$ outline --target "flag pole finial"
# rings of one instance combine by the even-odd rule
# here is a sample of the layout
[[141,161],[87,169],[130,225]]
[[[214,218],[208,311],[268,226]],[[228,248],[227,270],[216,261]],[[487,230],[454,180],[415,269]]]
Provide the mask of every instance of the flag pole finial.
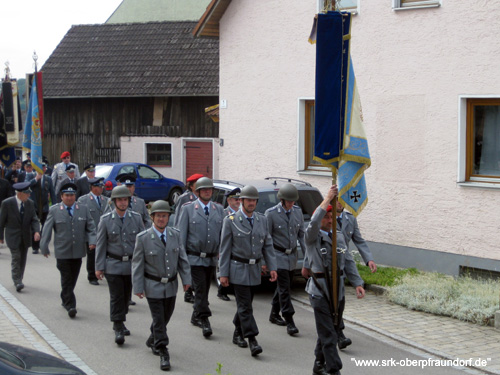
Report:
[[9,61],[5,61],[5,69],[4,67],[5,75],[5,81],[10,81],[10,65]]
[[32,57],[34,61],[35,72],[36,70],[37,72],[37,63],[38,57],[35,49],[32,56]]

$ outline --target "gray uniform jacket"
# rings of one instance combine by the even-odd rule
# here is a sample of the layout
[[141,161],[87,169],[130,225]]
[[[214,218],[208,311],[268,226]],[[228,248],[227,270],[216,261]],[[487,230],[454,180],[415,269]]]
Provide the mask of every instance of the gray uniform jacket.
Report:
[[94,221],[96,228],[98,227],[101,217],[105,212],[107,210],[109,198],[102,195],[100,197],[101,202],[100,206],[92,194],[88,192],[88,194],[82,196],[78,199],[78,203],[85,205],[89,208],[90,213]]
[[[272,239],[268,230],[267,219],[264,215],[254,212],[254,222],[252,227],[241,210],[232,215],[226,216],[223,221],[219,261],[219,267],[220,277],[229,277],[229,282],[233,284],[251,286],[261,284],[261,274],[262,258],[264,258],[269,271],[277,271],[276,259],[274,253]],[[251,263],[245,263],[232,259],[232,255],[244,259],[251,260]],[[252,260],[256,261],[252,264]]]
[[224,210],[224,216],[228,216],[228,215],[236,213],[236,211],[233,211],[228,205]]
[[[206,215],[203,208],[198,200],[183,205],[177,227],[180,230],[181,242],[186,250],[202,254],[202,256],[188,254],[189,263],[193,266],[201,266],[208,267],[217,265],[217,255],[219,251],[221,231],[224,214],[222,206],[219,203],[209,202],[209,216]],[[204,254],[216,254],[211,257],[205,257]]]
[[[51,177],[56,192],[60,191],[61,182],[67,177],[66,170],[66,164],[63,162],[56,164],[53,169]],[[75,165],[75,180],[77,180],[80,176],[78,165],[75,164],[70,162],[69,164],[71,164]]]
[[[323,264],[326,263],[331,278],[332,241],[328,235],[320,231],[321,220],[327,212],[319,206],[314,213],[306,230],[305,238],[307,263],[305,260],[305,267],[310,268],[313,273],[323,273],[324,269]],[[347,250],[347,246],[342,232],[337,231],[337,263],[341,272],[338,299],[341,300],[344,298],[344,281],[346,274],[353,286],[363,286],[363,281],[358,272],[353,258]],[[323,293],[317,286],[311,276],[306,283],[306,292],[311,295],[321,296]],[[317,281],[325,292],[328,291],[326,278],[318,278]],[[326,250],[326,255],[321,255],[321,249]]]
[[297,262],[297,240],[305,252],[304,231],[304,221],[301,209],[295,205],[291,209],[289,218],[281,203],[265,211],[268,223],[268,228],[273,240],[273,245],[282,248],[287,249],[285,252],[275,249],[275,253],[277,262],[277,268],[291,271],[295,269]]
[[[115,210],[102,216],[97,230],[96,259],[95,269],[109,274],[118,275],[131,275],[131,262],[134,250],[137,235],[144,230],[144,226],[141,217],[138,213],[128,210],[125,212],[123,224]],[[107,256],[108,253],[122,257],[122,260],[120,260]]]
[[[361,235],[358,225],[356,217],[349,212],[344,210],[341,217],[342,229],[347,245],[352,240],[359,252],[366,265],[370,261],[374,260],[373,256],[366,242]],[[341,229],[340,228],[337,222],[337,230]]]
[[54,231],[54,256],[58,259],[74,259],[86,257],[87,245],[96,245],[96,229],[94,221],[87,206],[75,202],[72,218],[69,214],[63,203],[59,203],[50,207],[48,216],[44,225],[40,246],[43,255],[50,254],[49,247],[53,229]]
[[7,245],[10,249],[15,249],[19,248],[22,238],[25,248],[31,246],[32,240],[32,234],[36,232],[40,232],[40,223],[35,211],[34,203],[28,199],[24,204],[24,215],[22,223],[19,209],[17,205],[17,200],[15,196],[6,199],[2,202],[0,210],[0,239],[4,240],[4,229],[5,231],[5,238]]
[[175,211],[174,226],[177,227],[178,225],[179,220],[182,206],[189,202],[193,202],[198,199],[196,195],[192,192],[188,190],[186,190],[177,200],[175,203]]
[[87,175],[84,175],[76,180],[77,192],[76,198],[78,199],[83,196],[90,193],[91,189],[90,188],[90,184]]
[[[183,285],[191,285],[191,276],[190,267],[185,250],[180,240],[180,232],[175,228],[167,227],[167,234],[166,245],[165,247],[152,227],[142,232],[137,236],[132,263],[132,280],[134,293],[144,293],[146,297],[160,299],[172,297],[176,295],[178,288],[178,281],[177,274],[180,274]],[[165,281],[170,278],[175,277],[175,280],[163,283],[145,277],[145,272],[153,276],[165,278]]]
[[[144,200],[141,198],[134,195],[131,198],[129,209],[141,215],[145,229],[151,228],[152,224],[151,219],[147,208]],[[105,213],[112,212],[115,208],[114,202],[110,199]]]

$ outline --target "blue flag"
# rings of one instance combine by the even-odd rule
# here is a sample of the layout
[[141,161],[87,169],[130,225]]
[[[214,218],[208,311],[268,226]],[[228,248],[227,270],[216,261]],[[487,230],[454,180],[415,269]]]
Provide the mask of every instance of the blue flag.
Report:
[[37,82],[37,75],[35,71],[33,78],[32,86],[27,113],[23,139],[23,147],[27,152],[31,152],[31,159],[33,167],[38,173],[43,174],[42,159],[43,159],[42,152],[42,138],[40,124],[40,116],[38,103]]
[[339,188],[339,199],[345,207],[357,217],[368,201],[364,172],[371,164],[366,136],[364,131],[361,106],[352,64],[350,56],[350,39],[351,13],[329,12],[318,15],[316,29],[316,80],[315,119],[315,142],[314,159],[330,168]]

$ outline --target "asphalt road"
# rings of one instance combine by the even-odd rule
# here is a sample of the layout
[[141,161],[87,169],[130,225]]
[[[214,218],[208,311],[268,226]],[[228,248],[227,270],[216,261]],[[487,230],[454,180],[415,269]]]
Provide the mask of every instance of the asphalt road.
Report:
[[[2,248],[0,258],[0,282],[13,294],[92,369],[100,375],[129,374],[160,374],[159,357],[154,356],[144,343],[149,335],[150,315],[146,301],[133,297],[137,304],[131,307],[126,324],[132,333],[121,348],[114,343],[114,335],[109,317],[109,294],[105,280],[98,286],[92,286],[87,282],[84,262],[76,290],[78,315],[72,320],[61,306],[59,274],[53,256],[47,259],[40,255],[29,254],[24,283],[26,287],[21,293],[16,293],[10,277],[10,255],[7,248]],[[222,374],[242,375],[271,374],[312,374],[316,336],[313,313],[310,307],[295,303],[296,311],[295,320],[300,332],[295,338],[288,336],[284,327],[279,327],[268,322],[272,293],[268,290],[263,290],[254,297],[254,313],[261,333],[257,338],[263,349],[263,353],[255,358],[251,356],[248,348],[239,348],[231,343],[233,330],[232,319],[236,308],[233,295],[230,302],[223,302],[216,297],[215,284],[210,292],[211,322],[214,333],[209,339],[202,338],[201,329],[190,324],[192,305],[184,302],[180,292],[172,319],[168,326],[170,342],[169,349],[173,373],[195,375],[215,374],[218,361],[223,364]],[[379,338],[368,331],[348,327],[345,334],[353,340],[353,345],[340,354],[344,365],[343,374],[439,374],[458,374],[464,371],[448,367],[431,367],[423,369],[412,365],[401,366],[395,362],[425,359],[429,357],[388,339]],[[386,360],[386,367],[378,366],[356,365],[355,360]]]

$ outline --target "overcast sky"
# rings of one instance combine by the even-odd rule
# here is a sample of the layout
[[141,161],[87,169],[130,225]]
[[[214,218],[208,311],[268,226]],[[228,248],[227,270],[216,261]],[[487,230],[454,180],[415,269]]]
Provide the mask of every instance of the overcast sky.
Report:
[[0,77],[5,78],[5,62],[8,60],[12,78],[25,78],[26,73],[34,72],[33,51],[38,54],[38,68],[40,69],[72,25],[87,24],[97,24],[104,23],[123,0],[0,0],[0,12],[2,16],[0,22]]

